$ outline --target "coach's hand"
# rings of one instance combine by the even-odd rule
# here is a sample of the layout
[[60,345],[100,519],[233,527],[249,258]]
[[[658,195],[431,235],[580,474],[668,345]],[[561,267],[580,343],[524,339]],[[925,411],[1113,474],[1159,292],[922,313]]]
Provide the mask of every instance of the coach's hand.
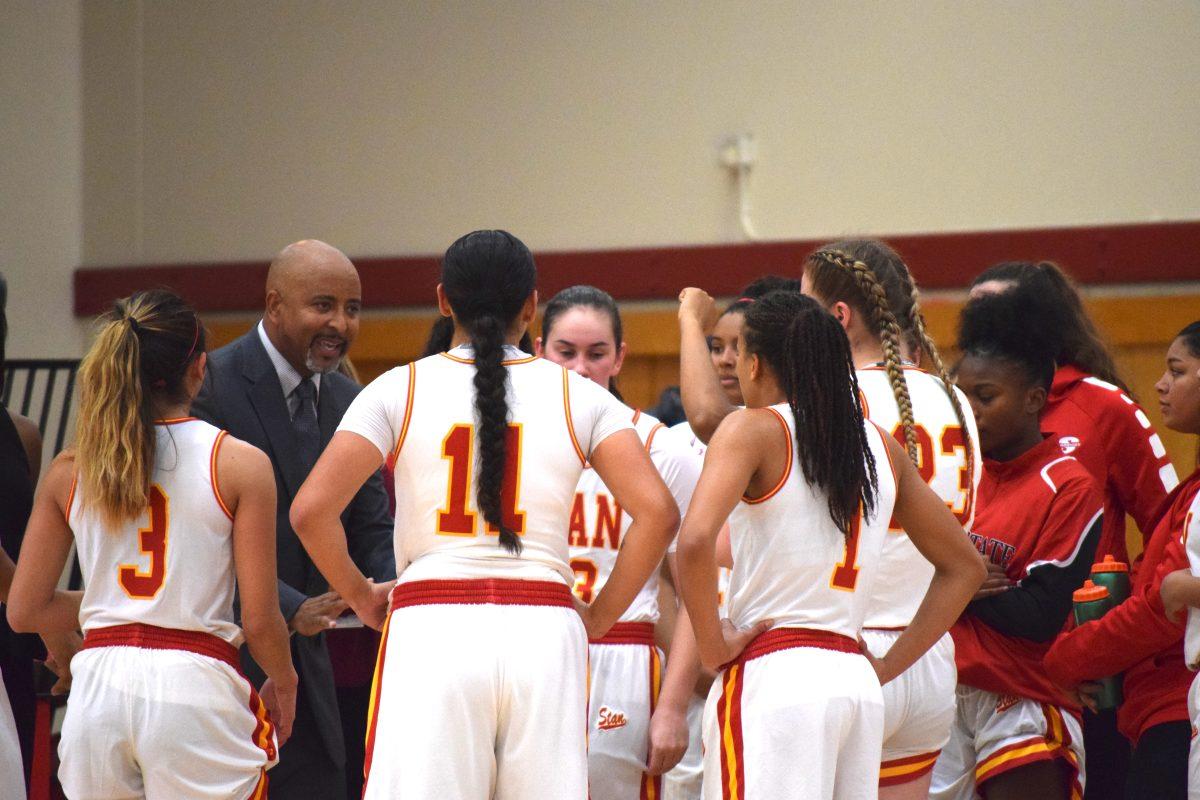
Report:
[[289,676],[277,682],[269,677],[261,687],[259,695],[266,708],[275,727],[278,747],[282,747],[290,736],[294,722],[298,680],[294,671]]
[[651,716],[649,732],[649,756],[646,770],[652,775],[661,775],[673,768],[682,758],[688,748],[689,734],[686,716],[677,710],[660,704]]
[[314,636],[335,626],[336,619],[348,606],[337,593],[332,591],[325,594],[307,599],[302,603],[288,623],[289,630],[304,636]]

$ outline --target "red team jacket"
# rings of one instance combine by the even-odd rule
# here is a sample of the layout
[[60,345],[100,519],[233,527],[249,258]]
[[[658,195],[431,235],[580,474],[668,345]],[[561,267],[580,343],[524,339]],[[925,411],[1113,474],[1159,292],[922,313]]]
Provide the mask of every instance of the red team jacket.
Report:
[[1176,623],[1166,618],[1159,591],[1163,577],[1172,571],[1189,567],[1181,541],[1187,511],[1200,488],[1200,470],[1195,471],[1171,493],[1149,539],[1140,567],[1133,573],[1131,597],[1097,621],[1088,623],[1062,636],[1045,658],[1046,669],[1061,685],[1073,685],[1124,671],[1124,701],[1117,712],[1120,732],[1136,743],[1146,730],[1161,723],[1188,720],[1187,695],[1193,676],[1185,666],[1183,648],[1184,616]]
[[985,460],[971,537],[977,549],[991,562],[1003,566],[1009,579],[1019,582],[1019,588],[972,603],[952,628],[959,683],[990,691],[1076,708],[1076,704],[1048,678],[1041,660],[1070,612],[1070,595],[1090,569],[1101,533],[1102,496],[1088,471],[1075,458],[1064,455],[1057,435],[1049,435],[1042,443],[1007,463]]
[[1104,494],[1104,526],[1096,557],[1112,554],[1119,560],[1128,562],[1125,535],[1125,516],[1131,515],[1143,533],[1150,530],[1155,520],[1155,512],[1178,480],[1160,440],[1143,411],[1119,388],[1068,365],[1057,369],[1042,420],[1043,430],[1056,432],[1061,446],[1087,468]]

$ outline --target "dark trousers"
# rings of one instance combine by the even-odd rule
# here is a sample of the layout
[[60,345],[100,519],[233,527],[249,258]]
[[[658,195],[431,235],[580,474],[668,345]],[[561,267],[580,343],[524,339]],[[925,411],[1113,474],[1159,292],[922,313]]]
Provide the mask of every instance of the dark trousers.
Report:
[[1125,795],[1131,748],[1129,741],[1117,730],[1116,709],[1111,709],[1093,713],[1085,709],[1083,713],[1086,782],[1084,800],[1121,800]]
[[346,800],[345,765],[335,764],[329,755],[302,688],[298,693],[297,710],[291,738],[281,747],[279,763],[268,772],[270,800]]
[[[1159,724],[1147,730],[1142,736],[1133,750],[1129,766],[1126,800],[1187,800],[1188,759],[1191,735],[1190,722],[1177,721]],[[1090,783],[1090,757],[1088,765]]]

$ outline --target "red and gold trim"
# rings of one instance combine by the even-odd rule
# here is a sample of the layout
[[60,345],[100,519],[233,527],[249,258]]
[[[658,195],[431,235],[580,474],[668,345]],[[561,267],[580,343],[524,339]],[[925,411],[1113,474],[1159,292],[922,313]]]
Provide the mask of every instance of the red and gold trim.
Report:
[[378,719],[387,644],[389,640],[390,614],[385,621],[382,633],[373,676],[368,710],[363,771],[363,791],[365,796],[367,785],[370,775]]
[[[252,742],[266,754],[268,762],[275,762],[277,755],[274,733],[274,727],[265,704],[261,699],[254,687],[250,685],[250,696],[248,706],[255,719],[255,726],[252,733]],[[265,794],[266,785],[265,780],[260,782]]]
[[507,579],[466,579],[462,580],[422,580],[398,584],[392,591],[390,607],[392,611],[402,608],[421,605],[524,605],[575,608],[570,588],[565,584],[546,581],[534,581]]
[[745,664],[735,662],[726,669],[722,677],[722,690],[717,709],[717,722],[720,735],[720,780],[723,800],[742,800],[745,796],[745,778],[741,713],[741,704]]
[[774,496],[783,488],[791,474],[793,463],[793,438],[789,426],[781,414],[773,408],[767,406],[766,410],[773,414],[782,428],[787,446],[787,460],[785,468],[781,477],[775,486],[768,493],[756,498],[752,498],[746,495],[742,497],[743,502],[750,505],[762,503]]
[[[524,358],[516,359],[502,360],[501,366],[510,366],[530,363],[537,360],[539,356],[529,356]],[[446,352],[438,354],[457,363],[474,365],[475,359],[468,359],[452,355]]]
[[632,424],[636,426],[639,420],[642,415],[642,411],[639,409],[634,409],[633,415],[631,420]]
[[879,783],[881,787],[898,785],[917,780],[931,772],[941,750],[882,762],[880,770]]
[[1042,708],[1047,725],[1045,735],[1032,737],[1005,747],[989,755],[978,764],[975,771],[977,786],[997,776],[1026,765],[1043,761],[1061,760],[1069,774],[1070,800],[1082,800],[1083,792],[1080,784],[1078,759],[1071,747],[1071,738],[1064,722],[1061,710],[1055,706],[1043,703]]
[[619,622],[614,624],[604,636],[597,639],[589,639],[589,644],[622,645],[642,645],[655,647],[654,624],[649,622]]
[[268,789],[269,779],[265,768],[260,770],[260,777],[255,787],[247,798],[247,800],[265,800],[268,796]]
[[198,418],[193,416],[188,416],[188,417],[165,419],[155,420],[154,425],[174,425],[198,420]]
[[573,419],[571,411],[569,387],[569,373],[564,367],[563,372],[563,396],[566,424],[571,441],[577,455],[585,469],[588,465],[586,456],[579,444],[574,427]]
[[234,516],[223,499],[220,490],[218,480],[218,456],[220,447],[223,441],[228,434],[227,430],[221,430],[217,435],[214,441],[210,457],[210,480],[214,496],[219,506],[225,515],[232,521]]
[[660,422],[653,427],[647,436],[645,443],[645,449],[647,453],[651,452],[654,439],[658,432],[666,427],[666,424]]
[[68,525],[70,524],[70,519],[72,507],[77,492],[78,476],[78,472],[73,472],[71,484],[64,509],[64,518]]
[[[658,650],[651,641],[649,648],[649,699],[650,717],[654,715],[661,688],[661,661]],[[643,772],[640,790],[639,800],[661,800],[662,794],[662,777]],[[652,635],[654,626],[650,623],[631,623],[650,625]],[[649,760],[649,752],[646,759]]]
[[743,664],[747,662],[781,650],[808,647],[861,655],[861,650],[857,641],[847,636],[833,632],[816,629],[789,627],[772,628],[756,637],[731,664]]
[[415,362],[409,362],[408,367],[409,374],[404,416],[400,431],[398,435],[396,444],[390,456],[393,469],[406,437],[412,417],[415,392]]

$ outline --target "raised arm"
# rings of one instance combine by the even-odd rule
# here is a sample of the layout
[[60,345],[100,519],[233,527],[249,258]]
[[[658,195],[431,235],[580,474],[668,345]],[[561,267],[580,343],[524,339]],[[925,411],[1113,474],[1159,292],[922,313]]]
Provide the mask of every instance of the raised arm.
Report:
[[241,623],[250,653],[269,679],[261,690],[282,744],[290,735],[294,715],[298,678],[291,660],[288,629],[278,604],[275,535],[276,489],[270,461],[262,451],[242,441],[226,437],[221,442],[217,460],[217,489],[233,515],[233,551],[241,611]]
[[659,566],[679,524],[679,511],[675,501],[649,457],[636,433],[630,428],[605,437],[592,451],[589,461],[615,499],[631,518],[631,524],[624,537],[611,575],[590,606],[582,613],[590,638],[598,638],[604,635],[619,618]]
[[700,441],[708,443],[722,420],[736,409],[729,401],[722,389],[711,362],[707,337],[717,318],[714,300],[701,289],[692,287],[684,289],[680,296],[679,322],[680,326],[680,384],[681,400],[689,425]]
[[886,683],[906,670],[943,636],[961,613],[984,579],[986,569],[960,524],[941,499],[930,489],[894,437],[883,435],[883,439],[897,468],[898,490],[894,516],[918,550],[935,567],[935,573],[913,620],[882,659],[871,658],[881,683]]

